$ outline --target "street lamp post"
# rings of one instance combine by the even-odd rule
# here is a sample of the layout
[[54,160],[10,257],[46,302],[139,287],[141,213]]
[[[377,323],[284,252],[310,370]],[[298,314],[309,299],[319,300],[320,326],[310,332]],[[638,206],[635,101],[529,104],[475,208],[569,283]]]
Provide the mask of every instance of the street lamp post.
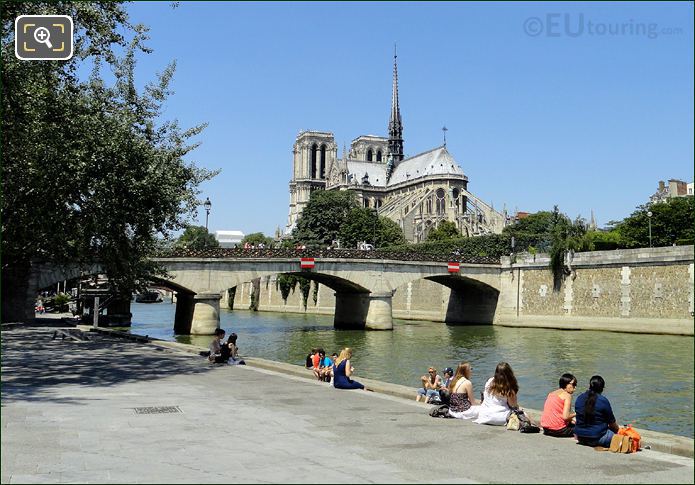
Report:
[[649,246],[651,249],[652,245],[652,237],[651,220],[653,213],[650,211],[647,212],[648,220],[649,242]]
[[212,204],[209,198],[210,197],[206,197],[206,200],[203,205],[205,209],[206,213],[206,222],[205,224],[206,234],[204,242],[204,245],[207,246],[208,224],[209,216]]

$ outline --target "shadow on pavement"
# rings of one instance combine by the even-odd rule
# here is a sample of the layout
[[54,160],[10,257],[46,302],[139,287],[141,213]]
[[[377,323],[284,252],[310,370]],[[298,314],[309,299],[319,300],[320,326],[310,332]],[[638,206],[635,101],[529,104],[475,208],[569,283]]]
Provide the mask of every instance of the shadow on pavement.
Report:
[[57,386],[74,385],[97,387],[107,387],[126,382],[159,379],[174,375],[203,373],[213,369],[204,358],[197,358],[172,351],[132,342],[100,334],[86,333],[90,340],[83,342],[59,338],[52,340],[55,328],[25,327],[21,329],[2,332],[2,400],[4,404],[13,401],[47,401],[80,404],[80,398],[63,398],[55,394]]

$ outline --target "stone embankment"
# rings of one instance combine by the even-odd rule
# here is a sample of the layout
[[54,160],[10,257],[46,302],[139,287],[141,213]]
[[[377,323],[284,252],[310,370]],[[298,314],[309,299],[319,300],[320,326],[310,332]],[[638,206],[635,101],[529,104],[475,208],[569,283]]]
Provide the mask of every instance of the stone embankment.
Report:
[[656,451],[656,440],[649,438],[652,449],[629,455],[599,453],[566,440],[506,431],[499,427],[480,426],[463,420],[430,418],[426,411],[429,406],[414,402],[410,388],[362,380],[378,392],[342,391],[311,379],[303,368],[251,358],[246,366],[211,365],[196,355],[200,348],[161,341],[147,343],[125,340],[109,332],[84,332],[83,339],[52,338],[57,328],[28,327],[2,331],[2,483],[298,483],[449,483],[504,482],[557,483],[559,469],[565,483],[693,483],[693,459]]

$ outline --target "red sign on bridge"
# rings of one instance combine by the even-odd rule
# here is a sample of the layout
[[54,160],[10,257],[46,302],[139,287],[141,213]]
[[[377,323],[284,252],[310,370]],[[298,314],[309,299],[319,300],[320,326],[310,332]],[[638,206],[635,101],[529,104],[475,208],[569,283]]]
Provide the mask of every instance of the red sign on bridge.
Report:
[[448,265],[448,272],[451,273],[459,273],[460,269],[460,263],[458,262],[449,262]]
[[315,259],[313,258],[300,258],[300,265],[301,269],[313,269],[315,266]]

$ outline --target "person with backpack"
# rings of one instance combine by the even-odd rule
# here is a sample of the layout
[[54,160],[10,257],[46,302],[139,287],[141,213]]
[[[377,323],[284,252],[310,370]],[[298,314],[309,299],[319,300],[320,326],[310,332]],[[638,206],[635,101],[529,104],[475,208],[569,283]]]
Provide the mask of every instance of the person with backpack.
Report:
[[545,435],[556,437],[572,437],[574,434],[574,423],[575,413],[571,413],[572,395],[576,389],[577,384],[577,380],[572,374],[566,373],[559,378],[559,388],[549,393],[546,399],[541,419],[541,426]]
[[620,430],[608,399],[602,393],[605,387],[605,381],[599,374],[590,378],[589,389],[578,397],[575,404],[576,418],[575,434],[579,443],[583,445],[592,446],[610,447],[612,437]]

